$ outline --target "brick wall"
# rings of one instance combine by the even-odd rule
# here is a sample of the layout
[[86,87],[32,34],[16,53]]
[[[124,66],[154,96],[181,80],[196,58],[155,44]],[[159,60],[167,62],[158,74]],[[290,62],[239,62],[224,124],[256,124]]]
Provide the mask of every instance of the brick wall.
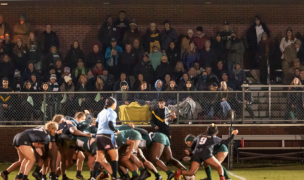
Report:
[[209,37],[217,31],[221,30],[222,26],[221,23],[225,20],[230,20],[232,28],[236,29],[239,34],[243,35],[252,22],[254,15],[259,14],[270,29],[272,37],[278,37],[279,40],[289,25],[297,32],[303,33],[304,29],[303,7],[303,3],[295,5],[294,4],[264,5],[230,5],[226,3],[223,5],[195,5],[196,1],[190,0],[189,2],[185,1],[177,3],[171,3],[174,1],[144,1],[148,3],[136,0],[137,4],[128,5],[121,1],[115,1],[110,5],[103,5],[101,1],[93,1],[89,4],[85,4],[81,1],[69,0],[64,1],[30,2],[10,2],[8,6],[0,6],[0,12],[11,27],[18,21],[19,13],[26,13],[29,22],[32,24],[32,30],[41,33],[47,23],[52,24],[60,39],[61,47],[60,49],[64,55],[74,40],[78,40],[86,53],[89,53],[91,46],[94,42],[98,42],[97,37],[97,33],[100,26],[104,21],[105,15],[110,14],[116,16],[118,11],[122,9],[127,10],[127,17],[131,19],[135,18],[139,24],[139,29],[144,31],[150,22],[155,22],[159,25],[159,29],[162,29],[162,23],[164,19],[170,19],[173,27],[176,28],[179,34],[185,33],[190,28],[194,29],[198,25],[202,25]]
[[[180,159],[185,155],[184,150],[185,146],[184,141],[185,136],[189,134],[197,135],[205,131],[206,127],[205,125],[199,126],[194,125],[192,126],[188,125],[186,126],[171,126],[172,138],[172,147],[173,156]],[[253,126],[249,125],[247,126],[235,126],[239,131],[240,135],[273,135],[280,134],[278,135],[291,134],[303,134],[303,126]],[[13,137],[18,133],[24,131],[26,127],[22,128],[15,126],[10,128],[4,127],[0,127],[0,140],[1,144],[0,149],[0,162],[11,162],[16,161],[18,157],[15,149],[12,145]],[[281,141],[260,141],[246,141],[245,143],[246,147],[277,147],[281,146]],[[304,147],[304,141],[286,141],[285,143],[286,147]],[[219,138],[224,134],[228,134],[229,126],[223,126],[223,125],[219,127]],[[141,127],[147,129],[149,132],[153,130],[149,125]]]

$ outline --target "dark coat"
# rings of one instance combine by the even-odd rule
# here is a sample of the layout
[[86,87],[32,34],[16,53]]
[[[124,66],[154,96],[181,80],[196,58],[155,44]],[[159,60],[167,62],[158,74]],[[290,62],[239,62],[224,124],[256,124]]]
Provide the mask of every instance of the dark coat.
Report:
[[124,35],[123,39],[123,43],[126,44],[126,43],[130,43],[132,44],[134,40],[135,39],[139,39],[140,44],[142,41],[142,36],[141,32],[137,29],[136,28],[134,32],[130,31],[132,30],[127,30]]
[[136,63],[136,59],[137,61],[135,53],[131,51],[132,52],[128,53],[125,51],[121,53],[120,57],[120,61],[119,63],[121,72],[125,72],[127,76],[129,76],[133,74],[134,68],[137,62]]
[[156,79],[159,79],[164,80],[166,74],[169,74],[170,76],[170,78],[173,74],[173,69],[168,62],[166,63],[161,62],[161,64],[157,66],[156,71]]
[[93,52],[89,53],[89,54],[86,60],[86,67],[90,69],[94,67],[98,59],[99,60],[100,60],[103,66],[105,66],[105,58],[104,60],[105,55],[101,52],[103,51],[98,51],[97,53]]
[[222,41],[222,38],[220,42],[216,41],[216,40],[212,42],[212,49],[214,49],[216,53],[217,61],[225,61],[226,59],[226,55],[225,44],[223,40]]
[[145,52],[150,52],[151,44],[155,43],[156,42],[160,43],[161,42],[160,33],[158,29],[156,32],[152,35],[154,36],[151,36],[153,32],[151,32],[148,28],[146,32],[146,33],[143,37],[143,45]]
[[[12,63],[10,62],[1,62],[0,65],[0,79],[2,80],[3,77],[7,77],[9,80],[13,80],[12,79],[14,76],[15,69]],[[10,83],[12,82],[10,81],[9,81]]]
[[43,68],[43,72],[45,73],[49,71],[49,68],[50,64],[56,65],[55,64],[55,63],[58,59],[62,60],[63,58],[62,54],[60,53],[62,52],[56,51],[58,52],[54,54],[50,52],[46,55],[44,60],[42,64]]
[[85,57],[84,53],[80,48],[79,46],[75,49],[72,44],[70,50],[68,50],[65,60],[66,65],[72,69],[76,67],[77,65],[77,63],[78,59],[82,59],[85,63]]
[[176,30],[172,28],[171,28],[168,30],[165,29],[161,31],[161,48],[162,50],[166,50],[168,49],[171,42],[173,42],[177,41],[178,37]]
[[297,53],[297,59],[298,57],[302,65],[304,64],[304,48],[302,47],[300,47]]
[[12,59],[13,55],[13,49],[15,46],[15,44],[11,41],[10,40],[7,44],[4,40],[1,44],[1,46],[3,49],[3,54],[8,54]]
[[154,70],[152,65],[149,61],[147,62],[142,61],[142,62],[139,63],[135,66],[134,71],[134,76],[137,77],[138,77],[138,74],[142,74],[144,78],[144,82],[145,80],[148,84],[152,84],[154,80]]
[[217,62],[216,51],[213,49],[208,50],[210,51],[206,51],[204,48],[200,53],[200,63],[201,67],[206,68],[207,66],[212,67],[213,70],[216,66]]
[[59,49],[60,43],[59,45],[59,40],[57,35],[54,31],[50,31],[52,32],[48,34],[46,31],[43,31],[43,32],[40,37],[39,40],[40,38],[41,49],[44,54],[48,54],[46,53],[50,52],[50,47],[52,46],[56,46],[57,49]]
[[[248,30],[246,35],[247,37],[247,41],[249,49],[254,50],[256,50],[258,45],[257,40],[256,27],[255,29],[256,25],[255,22]],[[262,22],[260,22],[261,25],[265,33],[266,32],[268,36],[269,38],[270,36],[270,32],[266,25]]]
[[180,55],[181,53],[179,48],[175,47],[173,50],[169,47],[166,51],[166,53],[168,60],[169,63],[172,68],[176,68],[175,67],[178,61],[182,60],[181,59]]
[[119,32],[115,24],[110,25],[110,28],[108,28],[108,25],[106,21],[100,28],[98,33],[98,37],[99,41],[103,44],[103,49],[105,49],[110,46],[110,42],[112,38],[116,38],[116,40],[119,36]]

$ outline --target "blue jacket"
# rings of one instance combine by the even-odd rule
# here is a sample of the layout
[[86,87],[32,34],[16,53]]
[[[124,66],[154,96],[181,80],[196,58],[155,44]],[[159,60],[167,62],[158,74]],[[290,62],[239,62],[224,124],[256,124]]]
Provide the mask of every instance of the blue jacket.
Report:
[[193,68],[194,61],[198,61],[200,58],[199,52],[198,54],[197,52],[194,54],[188,54],[186,50],[183,54],[183,58],[182,59],[184,66],[185,70],[188,71],[192,66]]
[[[108,47],[106,50],[105,55],[106,67],[109,67],[109,63],[111,58],[111,55],[112,47]],[[121,52],[122,54],[122,49],[121,47],[117,45],[115,48],[115,49],[118,53],[115,57],[114,55],[115,61],[115,65],[118,66],[118,61],[120,54]]]

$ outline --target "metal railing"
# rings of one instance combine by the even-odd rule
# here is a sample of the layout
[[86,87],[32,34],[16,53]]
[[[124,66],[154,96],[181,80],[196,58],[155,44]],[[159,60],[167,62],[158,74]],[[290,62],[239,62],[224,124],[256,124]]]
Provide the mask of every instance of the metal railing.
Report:
[[138,124],[147,124],[150,122],[151,112],[159,106],[157,100],[161,97],[166,101],[166,105],[170,110],[175,112],[178,118],[173,123],[182,124],[193,124],[197,123],[201,124],[208,123],[231,123],[231,110],[235,111],[235,119],[234,123],[303,123],[304,115],[304,95],[303,86],[292,86],[293,90],[285,90],[291,85],[273,85],[269,86],[259,85],[244,86],[242,91],[162,91],[158,92],[154,91],[135,91],[121,92],[119,91],[95,92],[16,92],[6,93],[0,92],[0,100],[2,105],[0,107],[0,124],[4,125],[17,124],[29,125],[30,124],[42,124],[52,119],[55,114],[62,114],[68,116],[74,116],[76,112],[88,109],[95,118],[103,108],[105,103],[105,99],[112,96],[117,98],[118,105],[116,110],[118,114],[118,122],[125,123],[132,122]]

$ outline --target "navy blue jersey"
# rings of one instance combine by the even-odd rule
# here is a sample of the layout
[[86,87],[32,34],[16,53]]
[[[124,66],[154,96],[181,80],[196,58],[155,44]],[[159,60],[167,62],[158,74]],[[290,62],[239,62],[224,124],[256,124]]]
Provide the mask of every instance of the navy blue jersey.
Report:
[[72,126],[74,125],[68,124],[65,122],[62,123],[60,123],[58,127],[58,130],[61,130],[62,128],[62,133],[68,135],[73,134],[70,132],[70,128],[75,126]]
[[22,136],[27,135],[29,136],[31,142],[30,143],[38,142],[42,143],[46,145],[50,142],[50,136],[47,130],[41,127],[35,127],[37,128],[28,129],[22,132]]
[[218,144],[228,144],[234,137],[233,133],[227,140],[223,140],[220,138],[216,136],[200,135],[195,138],[191,146],[192,151],[193,150],[196,149],[200,149],[204,148],[208,149],[212,152],[215,145]]

